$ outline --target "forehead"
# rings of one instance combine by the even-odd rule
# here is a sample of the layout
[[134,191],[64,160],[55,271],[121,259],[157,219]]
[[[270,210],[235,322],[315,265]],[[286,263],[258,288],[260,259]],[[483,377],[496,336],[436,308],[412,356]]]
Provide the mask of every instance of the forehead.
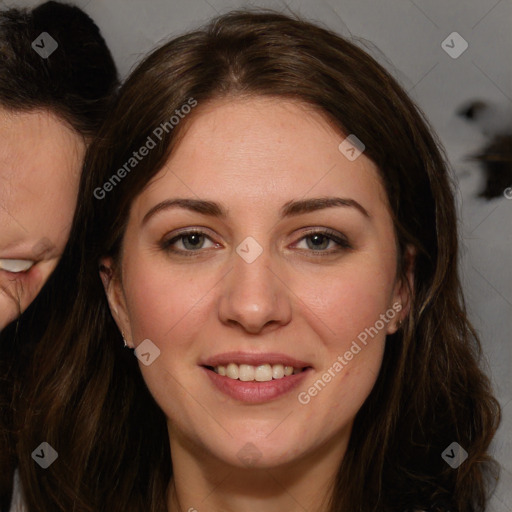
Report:
[[73,201],[85,146],[81,137],[57,117],[47,111],[13,112],[0,108],[0,217],[3,228],[0,242],[5,243],[4,238],[14,238],[27,235],[37,224],[41,228],[49,229],[49,219],[58,219]]
[[[53,114],[45,111],[23,112],[11,112],[0,108],[0,180],[2,180],[2,188],[9,186],[12,192],[34,189],[42,185],[47,184],[54,178],[58,177],[64,179],[70,174],[70,164],[75,163],[82,153],[84,144],[79,135]],[[39,188],[38,193],[42,194],[46,188]]]
[[271,97],[254,97],[216,100],[197,107],[164,168],[153,178],[136,203],[136,208],[144,209],[151,203],[163,199],[171,193],[189,196],[214,197],[220,201],[235,203],[253,198],[269,204],[272,198],[282,201],[304,195],[329,195],[336,189],[346,194],[358,196],[368,201],[377,200],[387,203],[377,167],[363,154],[354,161],[349,161],[338,148],[346,135],[323,115],[308,105],[293,100]]
[[[76,132],[57,116],[47,111],[13,112],[0,108],[0,171],[3,177],[17,178],[21,179],[29,174],[34,178],[38,179],[38,171],[49,159],[53,163],[43,170],[47,172],[58,171],[61,164],[69,164],[69,160],[81,152],[83,144],[82,138]],[[39,162],[33,160],[41,158],[43,159]]]

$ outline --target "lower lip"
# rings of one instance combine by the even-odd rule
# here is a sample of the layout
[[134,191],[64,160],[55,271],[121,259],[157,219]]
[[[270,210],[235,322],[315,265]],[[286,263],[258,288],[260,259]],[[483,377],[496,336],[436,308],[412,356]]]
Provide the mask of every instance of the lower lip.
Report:
[[212,382],[220,391],[234,399],[247,403],[264,403],[279,398],[297,387],[306,377],[313,368],[308,368],[300,373],[269,381],[261,382],[252,381],[246,382],[220,375],[213,371],[203,367],[203,369],[208,375]]

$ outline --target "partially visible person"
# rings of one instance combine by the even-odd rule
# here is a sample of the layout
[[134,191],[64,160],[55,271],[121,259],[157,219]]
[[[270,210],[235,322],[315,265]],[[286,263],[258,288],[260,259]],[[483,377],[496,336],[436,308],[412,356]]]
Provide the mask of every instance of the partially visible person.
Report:
[[[31,349],[19,345],[15,321],[31,304],[56,266],[67,240],[77,200],[77,193],[85,150],[101,126],[118,86],[118,73],[112,56],[98,28],[88,15],[75,6],[52,1],[31,9],[9,9],[0,11],[0,335],[0,440],[10,448],[9,410],[13,389],[15,363],[20,367]],[[12,469],[16,464],[10,449],[0,451],[0,510],[9,506],[12,483]]]
[[75,207],[81,167],[87,143],[98,129],[118,81],[114,61],[96,25],[83,11],[76,7],[56,2],[48,2],[30,11],[13,9],[0,12],[0,139],[0,331],[19,316],[33,300],[54,268],[67,240]]

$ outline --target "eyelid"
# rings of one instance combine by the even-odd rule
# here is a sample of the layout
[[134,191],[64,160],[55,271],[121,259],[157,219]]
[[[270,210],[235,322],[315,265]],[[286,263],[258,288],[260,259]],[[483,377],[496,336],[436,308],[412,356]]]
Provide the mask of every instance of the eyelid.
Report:
[[313,227],[306,230],[294,244],[295,245],[310,236],[316,235],[316,234],[324,236],[338,245],[338,248],[329,250],[306,250],[309,252],[327,255],[335,254],[345,250],[353,249],[353,246],[347,237],[343,233],[324,227]]
[[196,251],[186,251],[179,249],[172,249],[171,246],[172,245],[181,239],[186,237],[188,235],[194,234],[203,235],[213,243],[216,245],[219,243],[214,241],[211,236],[208,235],[209,229],[204,227],[186,227],[178,230],[164,236],[158,244],[160,248],[166,251],[177,254],[182,254],[187,253],[191,255],[197,254],[202,251],[199,249]]
[[190,227],[180,228],[169,233],[166,233],[162,238],[163,241],[168,241],[178,237],[183,236],[189,234],[201,234],[206,235],[212,237],[214,236],[212,231],[208,228],[201,226],[194,227]]
[[[316,254],[333,255],[353,248],[352,244],[344,234],[329,228],[319,226],[306,228],[306,231],[302,231],[300,237],[291,245],[294,246],[309,236],[316,235],[322,235],[337,244],[337,248],[329,250],[323,250],[299,249],[299,250]],[[204,236],[217,246],[220,244],[207,234],[211,231],[204,227],[189,227],[181,229],[163,237],[159,244],[162,249],[175,254],[184,254],[193,256],[206,250],[201,248],[194,251],[192,250],[172,249],[171,246],[182,238],[192,234],[196,234]]]
[[302,238],[308,236],[308,235],[319,234],[329,235],[335,239],[339,239],[344,242],[349,243],[348,238],[342,233],[338,231],[334,230],[330,228],[318,226],[319,227],[314,227],[304,228],[306,229],[302,234]]

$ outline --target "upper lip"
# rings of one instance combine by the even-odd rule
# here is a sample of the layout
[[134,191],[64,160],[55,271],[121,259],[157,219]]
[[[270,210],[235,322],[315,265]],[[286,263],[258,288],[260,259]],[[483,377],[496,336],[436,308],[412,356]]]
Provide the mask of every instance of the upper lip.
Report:
[[202,366],[209,366],[213,367],[220,366],[224,366],[230,363],[241,364],[246,364],[254,366],[257,366],[265,364],[282,364],[286,366],[291,366],[295,368],[303,368],[312,366],[308,363],[289,356],[284,354],[276,353],[251,353],[238,351],[236,352],[228,352],[216,355],[203,360],[198,363]]

